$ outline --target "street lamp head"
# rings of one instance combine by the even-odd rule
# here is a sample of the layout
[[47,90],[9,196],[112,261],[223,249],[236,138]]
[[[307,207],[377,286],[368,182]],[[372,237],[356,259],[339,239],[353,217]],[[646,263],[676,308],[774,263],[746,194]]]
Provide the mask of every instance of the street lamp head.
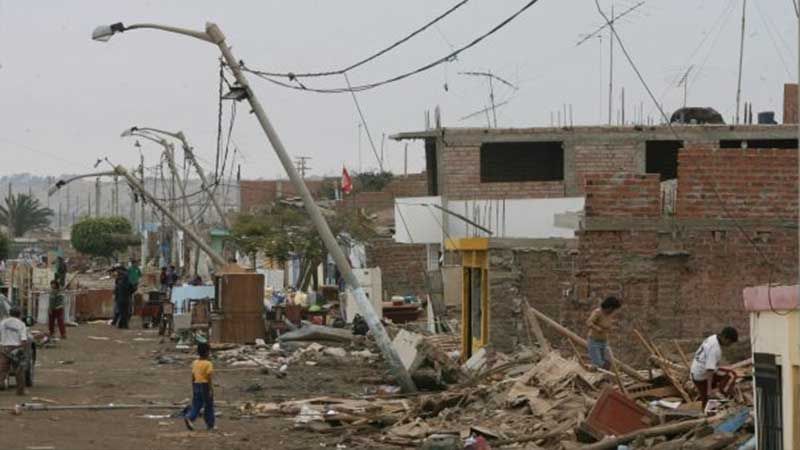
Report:
[[58,180],[48,191],[48,196],[51,196],[55,194],[62,187],[67,183],[63,180]]
[[138,127],[134,126],[132,128],[126,129],[121,133],[120,137],[128,137],[133,136],[133,133],[137,131],[138,131]]
[[92,36],[93,40],[102,42],[106,42],[116,33],[125,31],[124,25],[120,22],[109,25],[103,25],[99,26],[93,31]]

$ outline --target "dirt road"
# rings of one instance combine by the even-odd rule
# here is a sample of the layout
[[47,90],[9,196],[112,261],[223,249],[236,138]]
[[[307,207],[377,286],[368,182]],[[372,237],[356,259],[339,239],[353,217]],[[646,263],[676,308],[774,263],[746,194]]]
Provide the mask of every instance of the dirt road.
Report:
[[[337,444],[352,448],[385,448],[349,442],[341,435],[320,434],[293,429],[293,422],[287,418],[241,419],[229,409],[219,407],[218,432],[187,431],[181,419],[145,417],[169,414],[173,411],[155,410],[27,412],[17,416],[6,411],[0,412],[0,449],[34,449],[75,450],[224,449],[228,450],[337,448]],[[78,404],[95,404],[188,403],[191,393],[189,359],[171,364],[157,364],[154,356],[159,352],[174,349],[174,343],[160,344],[154,331],[133,328],[123,331],[101,324],[88,324],[68,329],[68,340],[58,342],[55,347],[40,350],[35,385],[24,398],[15,396],[13,391],[0,392],[0,408],[23,402],[32,402],[69,405]],[[220,363],[216,363],[218,384],[215,395],[217,402],[270,401],[326,395],[357,395],[364,391],[358,379],[379,374],[380,367],[362,367],[330,360],[314,366],[290,367],[289,376],[282,379],[259,373],[258,369],[226,367]],[[199,431],[205,428],[200,419],[196,424]]]

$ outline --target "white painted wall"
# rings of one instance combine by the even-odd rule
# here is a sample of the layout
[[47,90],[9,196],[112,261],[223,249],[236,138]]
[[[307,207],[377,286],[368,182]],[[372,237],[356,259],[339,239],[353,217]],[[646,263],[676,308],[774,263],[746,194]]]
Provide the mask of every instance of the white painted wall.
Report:
[[773,354],[777,355],[781,366],[782,390],[782,410],[784,427],[783,431],[784,445],[786,449],[792,448],[793,442],[797,439],[793,425],[798,418],[798,412],[795,408],[795,397],[799,395],[797,391],[800,387],[793,385],[792,372],[792,367],[800,365],[800,311],[796,310],[781,311],[780,314],[770,311],[750,313],[751,341],[753,352]]
[[406,198],[396,198],[395,203],[395,231],[394,240],[399,243],[432,244],[440,244],[443,240],[443,234],[442,230],[443,222],[442,211],[430,205],[441,205],[442,197],[410,197]]

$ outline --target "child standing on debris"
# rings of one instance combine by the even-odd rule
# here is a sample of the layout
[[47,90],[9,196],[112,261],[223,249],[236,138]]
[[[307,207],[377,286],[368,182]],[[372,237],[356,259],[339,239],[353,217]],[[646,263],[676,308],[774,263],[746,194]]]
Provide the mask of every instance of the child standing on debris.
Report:
[[194,430],[193,421],[199,416],[201,408],[203,411],[203,417],[209,431],[214,429],[215,420],[213,400],[213,388],[212,383],[213,365],[209,359],[210,349],[208,343],[202,342],[198,344],[198,359],[193,362],[192,367],[192,385],[193,395],[191,409],[184,417],[184,421],[188,430]]
[[722,356],[722,347],[726,347],[738,341],[738,333],[735,328],[727,326],[720,333],[707,337],[695,353],[691,365],[691,377],[698,391],[704,409],[708,402],[709,396],[715,388],[724,394],[730,396],[736,381],[736,375],[732,370],[719,368],[719,364]]
[[607,370],[611,368],[611,359],[609,354],[608,343],[609,332],[611,331],[614,325],[613,320],[613,315],[621,308],[621,304],[620,300],[613,296],[609,296],[601,303],[600,307],[593,310],[586,322],[588,328],[587,351],[592,364],[597,367]]

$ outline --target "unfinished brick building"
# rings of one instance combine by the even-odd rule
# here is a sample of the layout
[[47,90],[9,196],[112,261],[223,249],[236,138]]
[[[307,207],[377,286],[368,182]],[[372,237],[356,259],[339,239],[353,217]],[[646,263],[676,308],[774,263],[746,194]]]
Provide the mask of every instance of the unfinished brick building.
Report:
[[[506,352],[526,336],[521,321],[519,303],[526,301],[581,334],[585,317],[601,298],[610,294],[621,295],[625,304],[620,317],[621,333],[611,345],[622,350],[636,350],[639,346],[631,330],[638,328],[657,340],[671,339],[695,341],[729,323],[747,333],[747,314],[742,308],[742,288],[757,284],[795,282],[798,268],[798,192],[796,127],[762,126],[693,125],[675,127],[674,132],[667,127],[538,129],[511,130],[443,129],[397,135],[401,139],[425,139],[430,196],[436,196],[444,207],[466,200],[523,199],[581,197],[585,202],[572,237],[503,232],[507,227],[502,222],[480,221],[495,232],[491,237],[473,229],[466,237],[451,228],[446,240],[477,236],[488,237],[488,309],[488,344]],[[458,263],[458,254],[448,254],[448,262]],[[536,200],[525,205],[536,215]]]

